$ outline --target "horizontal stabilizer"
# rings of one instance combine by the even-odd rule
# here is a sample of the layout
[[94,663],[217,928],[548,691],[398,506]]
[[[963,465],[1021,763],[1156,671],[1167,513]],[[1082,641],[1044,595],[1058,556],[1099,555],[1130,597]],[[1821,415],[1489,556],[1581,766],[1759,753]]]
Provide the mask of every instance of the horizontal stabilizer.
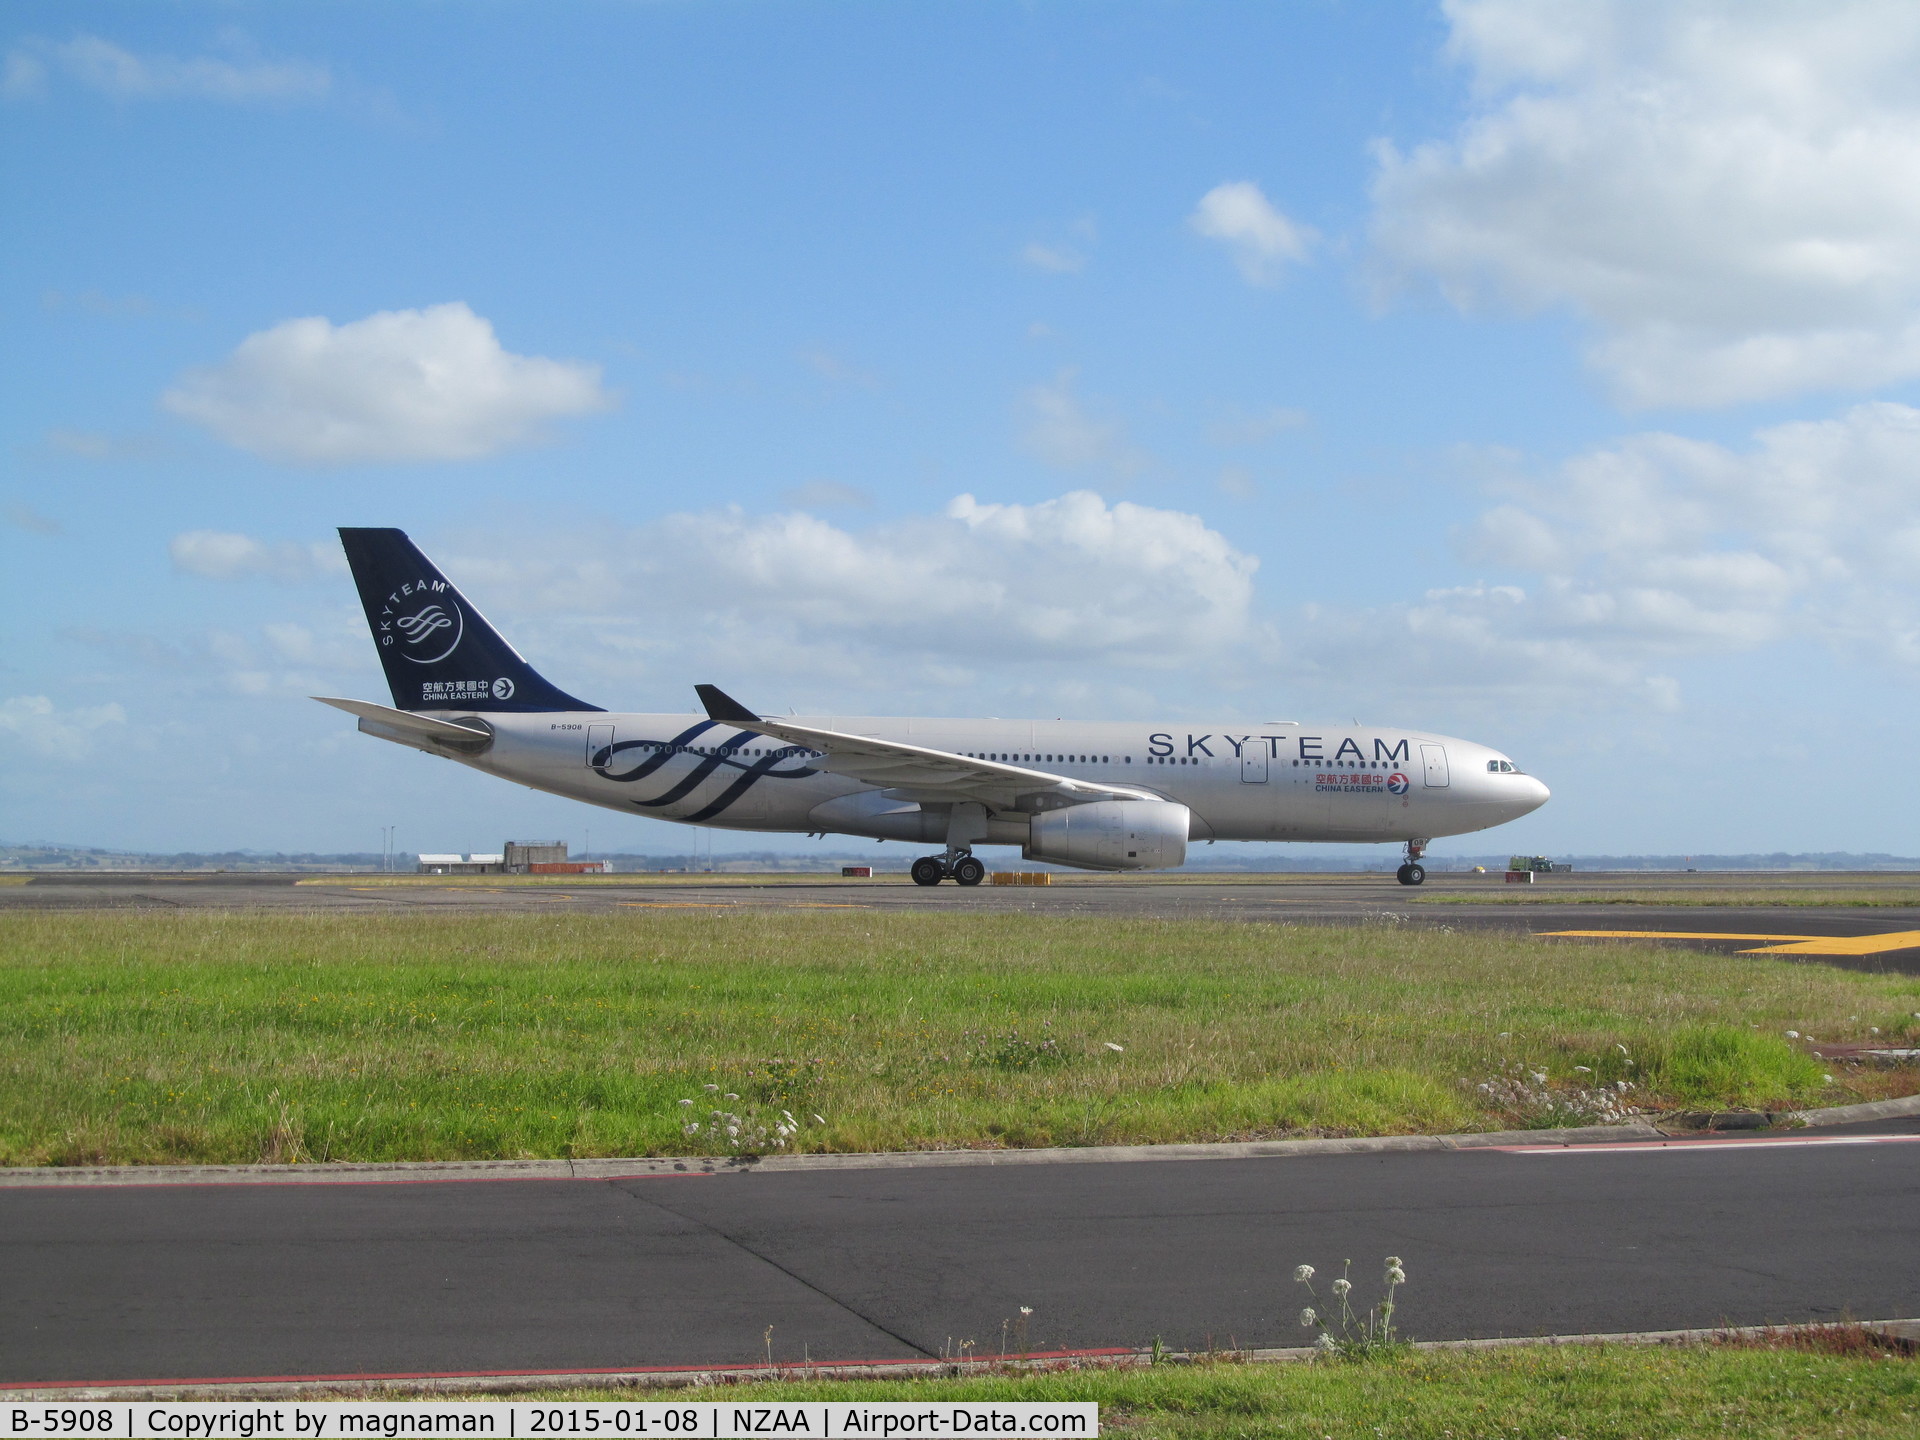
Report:
[[400,710],[370,702],[343,698],[309,697],[358,717],[363,731],[405,743],[426,741],[463,752],[472,753],[491,745],[492,731],[479,724],[463,724]]

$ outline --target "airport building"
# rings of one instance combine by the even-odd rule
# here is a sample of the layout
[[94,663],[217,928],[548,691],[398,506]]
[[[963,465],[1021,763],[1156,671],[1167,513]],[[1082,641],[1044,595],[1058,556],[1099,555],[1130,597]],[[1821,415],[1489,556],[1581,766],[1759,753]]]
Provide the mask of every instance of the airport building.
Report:
[[421,874],[595,874],[608,872],[607,862],[576,861],[569,859],[567,842],[519,842],[507,841],[502,852],[491,854],[419,854],[417,872]]

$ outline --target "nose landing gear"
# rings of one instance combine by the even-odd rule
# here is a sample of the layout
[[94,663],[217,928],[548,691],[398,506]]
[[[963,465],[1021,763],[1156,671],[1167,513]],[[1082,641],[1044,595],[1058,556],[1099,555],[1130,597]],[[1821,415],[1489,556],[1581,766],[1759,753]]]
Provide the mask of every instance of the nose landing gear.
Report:
[[1396,870],[1396,877],[1399,883],[1406,886],[1417,886],[1423,884],[1426,877],[1424,867],[1419,863],[1428,842],[1423,840],[1408,840],[1406,847],[1406,861]]
[[935,886],[948,877],[965,888],[981,884],[986,873],[984,864],[967,850],[947,852],[939,856],[926,856],[914,861],[909,873],[916,884],[924,886]]

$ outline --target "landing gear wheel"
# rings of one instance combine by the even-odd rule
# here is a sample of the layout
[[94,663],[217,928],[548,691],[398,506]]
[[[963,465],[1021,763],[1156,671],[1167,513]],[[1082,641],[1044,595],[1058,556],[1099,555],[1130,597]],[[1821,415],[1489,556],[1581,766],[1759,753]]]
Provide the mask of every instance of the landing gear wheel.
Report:
[[1412,886],[1418,886],[1424,883],[1425,873],[1423,866],[1411,862],[1400,866],[1396,873],[1396,877],[1401,885]]
[[984,863],[971,855],[960,858],[954,865],[951,874],[958,885],[970,887],[980,885],[986,874]]
[[937,886],[945,876],[945,871],[941,861],[935,857],[928,856],[916,860],[911,867],[910,874],[915,884],[923,886]]

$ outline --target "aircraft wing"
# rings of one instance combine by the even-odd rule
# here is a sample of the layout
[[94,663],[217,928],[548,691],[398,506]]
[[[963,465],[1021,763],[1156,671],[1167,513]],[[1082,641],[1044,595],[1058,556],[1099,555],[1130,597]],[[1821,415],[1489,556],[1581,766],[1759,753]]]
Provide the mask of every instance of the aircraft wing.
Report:
[[828,730],[755,714],[712,685],[699,685],[695,688],[713,721],[781,739],[817,752],[824,758],[809,762],[813,767],[887,789],[903,798],[940,802],[978,801],[1004,807],[1023,795],[1050,793],[1082,799],[1161,799],[1147,791],[1080,780],[1040,770],[898,742]]

